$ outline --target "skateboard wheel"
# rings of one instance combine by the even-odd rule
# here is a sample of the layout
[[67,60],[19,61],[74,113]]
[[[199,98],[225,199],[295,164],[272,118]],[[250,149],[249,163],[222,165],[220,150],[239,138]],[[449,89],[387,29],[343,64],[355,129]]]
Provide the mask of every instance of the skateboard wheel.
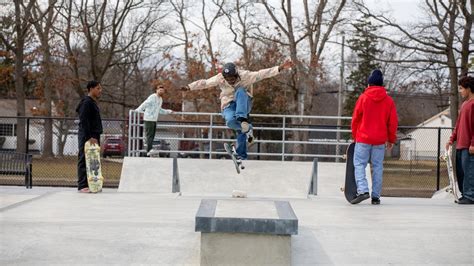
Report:
[[242,170],[245,169],[245,166],[241,165],[241,168]]

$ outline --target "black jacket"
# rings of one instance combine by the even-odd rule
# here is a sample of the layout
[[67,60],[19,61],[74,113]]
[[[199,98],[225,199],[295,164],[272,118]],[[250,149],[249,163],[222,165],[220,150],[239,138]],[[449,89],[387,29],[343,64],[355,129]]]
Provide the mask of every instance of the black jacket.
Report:
[[81,100],[76,109],[79,116],[79,135],[87,140],[92,137],[96,138],[103,132],[101,116],[100,115],[100,110],[96,102],[90,96],[86,96]]

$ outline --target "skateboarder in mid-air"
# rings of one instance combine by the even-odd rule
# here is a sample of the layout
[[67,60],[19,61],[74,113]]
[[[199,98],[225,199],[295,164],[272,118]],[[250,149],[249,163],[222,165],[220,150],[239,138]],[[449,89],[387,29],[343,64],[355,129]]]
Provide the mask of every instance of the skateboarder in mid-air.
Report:
[[247,141],[253,142],[252,127],[249,121],[249,115],[252,105],[252,96],[248,90],[249,86],[258,81],[276,76],[283,70],[291,68],[294,65],[292,61],[288,60],[282,64],[274,67],[253,72],[245,70],[239,70],[234,63],[226,63],[223,68],[222,72],[208,79],[204,79],[193,82],[181,88],[184,90],[199,90],[218,86],[221,91],[220,96],[222,115],[224,118],[227,126],[237,132],[237,146],[235,150],[235,155],[239,163],[243,160],[247,160]]
[[369,85],[358,99],[353,113],[351,126],[353,139],[355,140],[354,161],[355,176],[357,187],[357,195],[350,203],[357,204],[369,198],[369,192],[368,183],[365,174],[365,169],[370,158],[372,167],[372,204],[380,204],[380,196],[382,187],[383,173],[383,164],[385,148],[391,149],[396,141],[396,132],[398,125],[397,111],[393,99],[387,95],[386,89],[383,86],[383,76],[381,70],[375,69],[368,78]]

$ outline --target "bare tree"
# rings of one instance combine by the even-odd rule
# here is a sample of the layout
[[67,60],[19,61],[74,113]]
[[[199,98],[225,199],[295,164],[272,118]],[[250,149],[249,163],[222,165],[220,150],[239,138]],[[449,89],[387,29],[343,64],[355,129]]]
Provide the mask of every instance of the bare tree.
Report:
[[[58,0],[49,0],[45,10],[43,11],[38,3],[35,3],[32,13],[33,24],[36,30],[37,36],[40,42],[40,50],[42,59],[41,64],[42,67],[41,78],[44,97],[44,103],[45,105],[43,114],[48,117],[52,117],[52,103],[53,99],[52,94],[53,81],[52,81],[51,47],[50,42],[53,24],[56,18],[58,13],[56,12],[54,7]],[[52,130],[52,119],[46,119],[44,125],[45,134],[44,138],[43,157],[53,157],[52,142],[53,133]]]
[[185,12],[186,12],[187,7],[184,0],[171,0],[170,3],[172,7],[174,12],[177,16],[179,25],[181,26],[182,30],[183,37],[178,37],[174,35],[172,36],[180,41],[180,45],[183,45],[185,63],[186,67],[187,73],[188,78],[191,78],[191,70],[190,72],[191,66],[190,53],[189,48],[190,50],[191,44],[189,34],[186,23],[187,19]]
[[209,57],[209,62],[211,65],[211,75],[216,74],[217,70],[216,66],[217,64],[217,60],[215,50],[213,47],[212,38],[212,31],[215,25],[219,18],[223,16],[224,14],[223,10],[224,0],[212,0],[212,3],[218,8],[213,14],[209,16],[206,11],[207,11],[206,4],[206,0],[201,0],[201,13],[202,27],[200,24],[190,20],[194,25],[203,31],[206,40],[207,46],[207,53]]
[[[468,74],[468,61],[471,54],[474,53],[474,42],[472,32],[472,25],[474,17],[474,0],[452,0],[448,1],[438,0],[424,0],[424,6],[427,17],[427,21],[413,25],[403,26],[383,14],[375,14],[366,7],[363,1],[356,1],[355,4],[359,11],[367,15],[391,31],[384,35],[378,37],[387,41],[399,47],[412,51],[412,56],[408,58],[403,58],[396,60],[389,60],[379,59],[382,61],[387,61],[392,63],[411,64],[415,64],[424,63],[425,68],[429,69],[443,67],[449,72],[450,88],[450,112],[452,119],[453,127],[458,115],[459,100],[457,90],[458,76]],[[393,38],[398,35],[402,37],[399,38]]]
[[258,28],[258,24],[256,23],[254,19],[256,15],[254,11],[255,5],[251,2],[247,2],[239,0],[236,0],[231,7],[223,10],[229,22],[229,29],[233,35],[233,42],[242,49],[244,65],[246,69],[250,69],[252,50],[251,46],[252,32]]
[[[23,0],[14,0],[14,30],[10,34],[14,35],[13,40],[10,40],[4,27],[0,33],[0,38],[9,51],[10,49],[15,55],[15,88],[17,100],[17,116],[25,116],[26,112],[25,108],[24,67],[24,63],[25,43],[30,32],[31,24],[30,20],[32,15],[32,10],[36,0],[29,0],[25,4]],[[26,152],[26,121],[23,119],[17,119],[17,152]]]
[[[326,43],[334,27],[339,21],[339,15],[346,2],[345,0],[341,0],[332,6],[327,5],[329,1],[319,1],[316,6],[310,7],[307,0],[303,1],[305,15],[304,30],[300,31],[299,26],[294,20],[293,9],[293,5],[291,0],[280,0],[280,6],[278,10],[270,4],[267,0],[262,0],[261,2],[272,19],[285,38],[283,40],[273,37],[268,39],[281,45],[287,47],[291,60],[297,65],[293,71],[293,78],[290,86],[293,92],[293,98],[291,104],[293,113],[303,115],[312,110],[313,95],[315,95],[317,85],[315,82],[317,78],[315,69],[318,64]],[[304,58],[298,54],[298,46],[307,39],[310,46],[310,65],[304,65]],[[296,131],[293,136],[297,140],[306,139],[307,132]],[[301,145],[295,145],[295,153],[300,153],[305,148]],[[300,119],[294,123],[304,124],[304,120]],[[326,16],[332,15],[328,22]],[[323,24],[327,24],[326,28],[321,27]],[[277,15],[282,14],[281,19]],[[267,37],[261,36],[265,39]]]
[[[66,56],[72,70],[75,90],[79,96],[83,96],[84,92],[80,85],[81,81],[92,78],[101,81],[110,69],[119,64],[136,63],[126,61],[128,52],[136,51],[138,47],[148,48],[152,38],[160,31],[157,24],[164,17],[159,15],[163,1],[152,1],[136,0],[108,2],[103,0],[99,2],[86,0],[76,1],[68,0],[60,12],[63,24],[56,30],[63,40],[66,50]],[[87,62],[82,61],[79,57],[83,53],[86,57]],[[87,68],[86,74],[81,72],[81,68]]]

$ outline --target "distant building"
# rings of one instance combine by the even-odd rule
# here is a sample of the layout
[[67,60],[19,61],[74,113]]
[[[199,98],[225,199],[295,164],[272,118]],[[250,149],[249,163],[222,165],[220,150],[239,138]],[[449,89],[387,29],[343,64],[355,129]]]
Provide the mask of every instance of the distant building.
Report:
[[[400,140],[400,160],[437,160],[438,152],[438,147],[442,155],[446,142],[448,141],[452,131],[451,126],[451,119],[448,108],[423,122],[417,126],[417,129],[406,133],[406,137]],[[437,136],[440,135],[440,138]]]

